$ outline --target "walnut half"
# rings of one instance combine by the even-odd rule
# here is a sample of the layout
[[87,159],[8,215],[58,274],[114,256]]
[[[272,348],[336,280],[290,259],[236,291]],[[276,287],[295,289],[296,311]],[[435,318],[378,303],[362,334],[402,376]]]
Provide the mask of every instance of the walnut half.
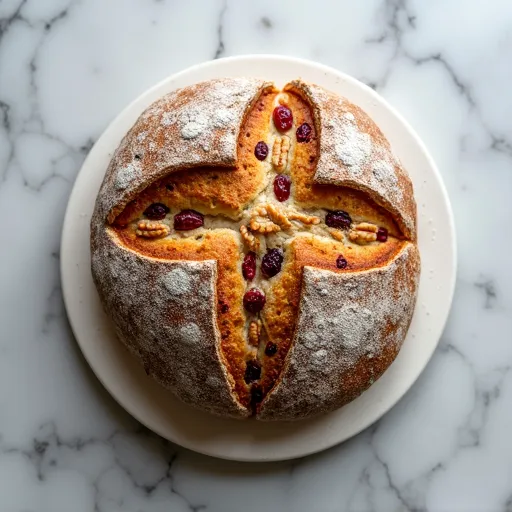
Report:
[[259,322],[260,321],[251,321],[249,327],[249,336],[248,334],[249,341],[249,345],[257,347],[259,344],[260,330],[261,328]]
[[166,236],[171,232],[169,226],[163,223],[157,222],[140,221],[137,226],[136,235],[141,237],[150,238],[156,238]]
[[260,248],[260,243],[259,239],[252,234],[245,225],[241,225],[240,228],[240,233],[244,242],[251,250],[256,251]]
[[377,240],[377,234],[378,228],[374,224],[363,222],[356,225],[350,230],[348,234],[348,238],[353,242],[362,245],[367,244]]
[[334,239],[338,241],[343,242],[344,239],[343,232],[340,230],[332,228],[329,228],[328,230],[331,235]]
[[286,136],[279,136],[275,138],[272,153],[272,163],[275,169],[280,172],[285,169],[288,161],[288,155],[290,148],[290,138]]
[[290,212],[288,215],[288,219],[291,220],[295,220],[307,225],[315,225],[319,224],[321,220],[319,217],[305,214],[298,212]]
[[266,214],[271,220],[273,222],[279,226],[284,229],[289,229],[292,225],[290,221],[288,220],[287,215],[278,208],[272,204],[268,204],[264,206],[264,210]]

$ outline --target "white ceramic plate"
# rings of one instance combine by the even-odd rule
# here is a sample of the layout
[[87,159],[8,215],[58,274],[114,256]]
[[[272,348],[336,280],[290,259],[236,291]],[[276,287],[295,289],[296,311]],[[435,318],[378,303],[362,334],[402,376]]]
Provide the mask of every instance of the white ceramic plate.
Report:
[[[70,322],[82,352],[102,384],[123,407],[142,423],[165,438],[193,450],[221,458],[252,461],[280,460],[298,457],[320,451],[348,439],[373,423],[397,403],[418,377],[428,362],[440,338],[452,300],[456,270],[455,232],[450,204],[438,170],[421,141],[408,124],[374,91],[356,80],[336,70],[312,62],[279,56],[242,56],[203,63],[170,77],[147,91],[122,111],[106,130],[91,150],[78,176],[69,201],[63,229],[61,252],[61,266],[63,293]],[[122,138],[143,110],[153,101],[172,90],[204,80],[226,76],[253,76],[273,80],[280,86],[293,79],[300,77],[343,95],[366,111],[382,129],[413,180],[418,209],[419,246],[422,259],[422,269],[417,306],[406,340],[398,357],[382,378],[360,397],[338,411],[310,420],[292,423],[262,423],[254,421],[223,420],[195,410],[179,402],[171,393],[149,379],[144,371],[116,339],[108,319],[103,312],[90,272],[89,225],[96,196],[111,156]]]

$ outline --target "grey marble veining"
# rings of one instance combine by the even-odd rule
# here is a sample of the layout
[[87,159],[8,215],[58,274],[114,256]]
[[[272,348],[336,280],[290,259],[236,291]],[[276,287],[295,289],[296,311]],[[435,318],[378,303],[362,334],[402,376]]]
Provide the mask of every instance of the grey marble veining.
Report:
[[[0,508],[1,512],[159,511],[376,511],[512,511],[512,273],[510,269],[512,204],[512,65],[512,9],[506,0],[483,3],[458,0],[390,0],[291,2],[133,0],[0,0],[0,214],[4,228],[0,251]],[[116,405],[97,382],[81,356],[69,328],[62,302],[58,272],[60,231],[69,193],[84,157],[112,118],[131,100],[155,82],[186,67],[205,60],[243,53],[280,53],[310,58],[343,70],[370,85],[397,107],[423,138],[441,170],[452,201],[458,232],[459,274],[453,310],[438,350],[419,381],[391,412],[356,438],[323,453],[295,461],[260,465],[223,462],[182,450],[150,433]]]

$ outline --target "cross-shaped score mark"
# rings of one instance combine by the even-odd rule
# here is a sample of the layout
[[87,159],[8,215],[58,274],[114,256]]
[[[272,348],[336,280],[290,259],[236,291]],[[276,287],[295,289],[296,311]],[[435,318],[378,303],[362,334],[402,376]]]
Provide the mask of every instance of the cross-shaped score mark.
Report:
[[[297,94],[266,94],[248,115],[239,137],[239,162],[236,170],[211,169],[183,170],[149,186],[116,219],[118,234],[125,245],[147,255],[172,260],[216,260],[218,267],[218,324],[226,363],[237,384],[235,388],[242,404],[246,406],[260,402],[271,388],[280,372],[293,338],[300,292],[302,270],[305,265],[337,271],[355,271],[374,266],[375,261],[386,261],[401,248],[400,232],[391,217],[362,193],[341,187],[316,185],[313,180],[318,153],[318,142],[311,113],[307,104]],[[248,257],[255,268],[248,273],[243,269]],[[352,205],[352,216],[339,206]]]

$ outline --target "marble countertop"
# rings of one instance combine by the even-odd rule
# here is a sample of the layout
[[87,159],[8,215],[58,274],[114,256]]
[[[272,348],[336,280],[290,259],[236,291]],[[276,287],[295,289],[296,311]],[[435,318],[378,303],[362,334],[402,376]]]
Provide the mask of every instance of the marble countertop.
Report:
[[[0,247],[0,504],[1,512],[178,511],[245,512],[260,511],[327,512],[350,511],[512,511],[512,273],[510,269],[510,221],[512,217],[512,93],[512,9],[506,0],[483,3],[458,0],[366,0],[361,2],[318,0],[302,11],[297,2],[132,0],[0,0],[0,213],[5,230]],[[337,68],[371,85],[402,112],[425,141],[441,170],[452,201],[458,233],[459,271],[454,305],[440,345],[423,375],[400,403],[379,422],[345,444],[297,461],[263,464],[225,462],[195,454],[159,439],[124,412],[102,388],[81,356],[66,320],[59,280],[59,243],[64,211],[76,175],[87,152],[112,118],[130,101],[158,80],[193,64],[213,58],[246,53],[280,53],[309,58]]]

